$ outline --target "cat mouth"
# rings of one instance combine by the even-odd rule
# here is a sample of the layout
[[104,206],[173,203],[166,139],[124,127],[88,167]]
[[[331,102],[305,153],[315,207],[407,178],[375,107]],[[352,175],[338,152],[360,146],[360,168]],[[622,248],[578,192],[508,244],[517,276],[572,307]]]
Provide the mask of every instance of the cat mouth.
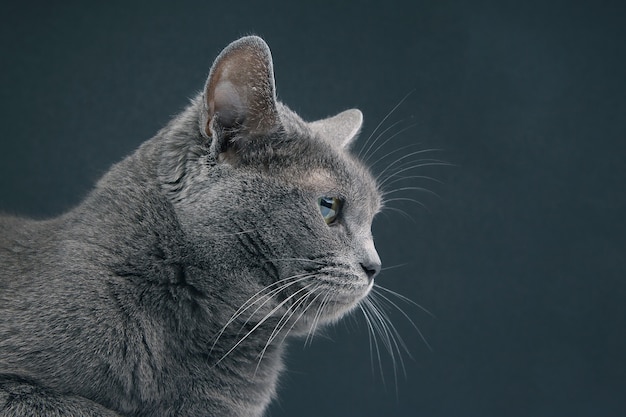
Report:
[[[291,258],[288,269],[282,271],[288,274],[287,278],[278,279],[272,287],[285,286],[275,301],[282,307],[275,311],[277,315],[285,317],[284,321],[294,321],[294,327],[290,333],[310,332],[310,328],[336,321],[356,308],[368,296],[374,285],[373,275],[363,268],[345,264],[339,261],[329,262],[326,255],[325,260],[318,257],[311,259],[303,258],[297,259]],[[297,261],[297,270],[294,266],[293,261]],[[275,260],[274,264],[281,264]]]

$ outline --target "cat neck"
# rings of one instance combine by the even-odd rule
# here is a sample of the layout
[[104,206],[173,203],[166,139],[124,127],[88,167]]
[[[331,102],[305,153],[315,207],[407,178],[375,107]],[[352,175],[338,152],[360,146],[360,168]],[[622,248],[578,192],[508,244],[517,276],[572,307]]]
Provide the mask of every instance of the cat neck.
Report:
[[[198,126],[197,103],[193,102],[187,110],[134,153],[116,165],[101,179],[93,192],[76,208],[60,218],[58,242],[67,262],[81,271],[81,264],[99,263],[98,279],[89,284],[98,287],[86,304],[105,312],[112,323],[123,323],[128,334],[135,334],[121,351],[109,350],[110,362],[117,362],[116,356],[132,357],[136,363],[130,368],[143,370],[138,377],[125,367],[107,370],[119,373],[114,379],[133,383],[117,392],[130,392],[131,398],[141,398],[136,407],[147,402],[162,403],[191,395],[206,396],[206,390],[213,390],[219,399],[220,388],[231,387],[232,397],[224,399],[216,415],[240,415],[231,412],[234,403],[247,404],[247,409],[261,411],[274,395],[277,380],[282,369],[283,335],[273,334],[279,323],[273,318],[259,325],[258,317],[248,321],[246,314],[229,323],[247,297],[236,284],[247,281],[240,276],[235,279],[226,268],[190,246],[180,224],[175,205],[191,169],[195,169],[194,158],[202,156],[202,137],[189,139],[189,133]],[[173,396],[169,399],[162,399],[165,384]],[[89,358],[76,358],[77,367],[89,362]],[[263,270],[248,270],[248,274],[262,274]],[[103,352],[96,345],[86,351]],[[55,381],[68,382],[61,374]],[[93,375],[93,380],[103,380],[104,376]],[[212,283],[207,286],[198,285],[208,280]],[[77,293],[76,300],[85,298]]]

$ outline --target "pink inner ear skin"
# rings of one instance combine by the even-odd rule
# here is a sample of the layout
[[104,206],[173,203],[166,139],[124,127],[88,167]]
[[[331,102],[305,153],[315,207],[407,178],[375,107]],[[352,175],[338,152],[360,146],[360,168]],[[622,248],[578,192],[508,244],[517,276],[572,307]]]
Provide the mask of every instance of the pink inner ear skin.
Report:
[[203,119],[206,123],[204,127],[206,136],[211,137],[211,121],[215,118],[217,123],[223,127],[241,129],[249,134],[262,134],[271,130],[275,127],[278,121],[271,54],[264,41],[256,37],[246,37],[229,45],[217,58],[211,70],[205,87],[206,113]]
[[229,81],[220,81],[214,89],[213,97],[209,104],[210,112],[218,117],[220,124],[225,127],[231,127],[244,122],[246,111],[246,104],[234,85]]

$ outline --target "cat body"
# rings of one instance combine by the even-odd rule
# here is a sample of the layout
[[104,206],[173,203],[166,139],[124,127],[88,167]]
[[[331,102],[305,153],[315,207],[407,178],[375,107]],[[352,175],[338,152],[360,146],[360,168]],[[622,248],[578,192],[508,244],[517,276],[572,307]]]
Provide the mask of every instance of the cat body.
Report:
[[229,45],[216,59],[203,92],[162,130],[108,172],[79,206],[55,219],[37,221],[13,217],[0,217],[0,416],[260,416],[275,394],[287,337],[312,333],[317,327],[340,318],[368,294],[381,265],[370,232],[371,220],[382,204],[376,185],[366,168],[349,154],[349,146],[360,130],[362,118],[359,110],[350,110],[324,120],[307,123],[276,99],[271,56],[266,44],[258,37],[245,37]]

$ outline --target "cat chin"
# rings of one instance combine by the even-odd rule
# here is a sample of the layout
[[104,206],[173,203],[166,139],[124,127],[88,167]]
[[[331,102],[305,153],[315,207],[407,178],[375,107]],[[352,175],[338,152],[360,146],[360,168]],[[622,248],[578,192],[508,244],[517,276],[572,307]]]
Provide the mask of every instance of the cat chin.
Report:
[[338,303],[336,307],[336,312],[330,319],[330,323],[337,321],[357,308],[360,303],[368,296],[370,292],[373,287],[373,280],[371,280],[366,289],[363,293],[350,302]]
[[344,296],[334,299],[333,302],[325,306],[321,314],[318,318],[318,325],[323,325],[332,324],[338,321],[357,308],[362,301],[368,296],[372,289],[374,284],[374,280],[370,280],[368,284],[364,289],[357,291],[349,296]]
[[319,320],[319,325],[328,325],[336,323],[356,309],[364,298],[367,296],[359,298],[356,302],[350,303],[346,303],[338,304],[328,308],[323,315]]
[[296,321],[292,325],[289,330],[289,334],[296,337],[303,336],[309,337],[321,328],[334,323],[338,321],[357,308],[362,301],[368,296],[373,286],[373,282],[370,282],[367,286],[362,289],[357,290],[349,296],[347,295],[342,295],[324,303],[321,309],[319,304],[308,306],[306,314],[298,316]]

